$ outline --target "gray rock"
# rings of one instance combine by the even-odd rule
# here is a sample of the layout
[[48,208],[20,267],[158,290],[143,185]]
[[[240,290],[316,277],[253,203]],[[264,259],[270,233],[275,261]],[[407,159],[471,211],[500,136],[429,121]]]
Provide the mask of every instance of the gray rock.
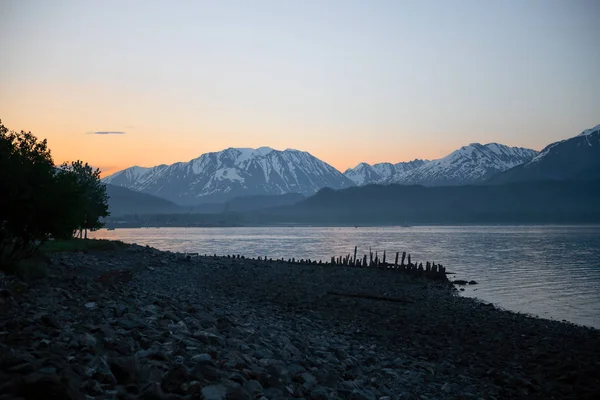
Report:
[[253,396],[254,396],[263,392],[263,388],[259,381],[253,380],[249,380],[244,382],[243,383],[243,387]]
[[204,400],[225,400],[227,395],[227,388],[223,385],[211,385],[203,388],[201,392]]
[[146,388],[142,392],[137,398],[139,400],[165,400],[165,396],[163,392],[159,383],[153,382]]
[[321,386],[320,386],[313,388],[310,392],[309,398],[312,400],[329,400],[330,397],[327,389]]
[[193,337],[208,345],[217,345],[221,344],[223,339],[219,336],[213,333],[208,332],[206,331],[198,330],[193,333]]
[[92,360],[87,369],[86,374],[87,376],[92,377],[101,383],[108,384],[116,384],[117,380],[112,373],[104,357],[97,357]]
[[204,364],[197,364],[194,371],[195,377],[199,380],[204,380],[208,381],[213,382],[219,381],[222,377],[222,372],[218,369],[210,365]]
[[317,383],[317,379],[311,374],[306,372],[300,375],[300,381],[302,384],[304,389],[308,391]]
[[202,353],[194,356],[191,359],[191,361],[196,363],[199,364],[209,364],[209,365],[213,363],[213,359],[210,355],[206,353]]
[[87,332],[80,336],[79,342],[82,347],[91,348],[95,348],[97,344],[97,339],[92,335]]
[[362,390],[355,390],[351,393],[350,398],[350,400],[377,400],[377,398],[375,394],[370,391],[364,389]]
[[141,325],[136,321],[129,319],[119,319],[118,321],[117,319],[117,324],[121,327],[128,330],[132,330],[140,327]]

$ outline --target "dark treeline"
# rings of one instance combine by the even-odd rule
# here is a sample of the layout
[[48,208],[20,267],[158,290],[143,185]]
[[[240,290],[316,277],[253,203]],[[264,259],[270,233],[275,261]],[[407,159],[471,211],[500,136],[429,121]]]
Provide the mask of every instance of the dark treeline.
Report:
[[355,187],[337,191],[325,189],[303,202],[291,207],[271,211],[271,217],[302,221],[377,223],[385,224],[394,223],[585,223],[600,222],[600,181],[595,181],[569,181],[525,182],[491,186],[487,185],[443,187],[402,186],[398,185],[370,185],[362,187]]
[[[207,214],[191,213],[174,215],[158,214],[133,217],[129,216],[110,220],[110,226],[242,226],[291,224],[344,225],[448,224],[490,223],[494,224],[547,223],[600,223],[600,180],[586,181],[527,182],[498,185],[435,187],[388,185],[371,185],[340,190],[323,189],[314,196],[292,205],[251,212],[226,212],[219,214]],[[123,224],[114,224],[118,220]]]
[[96,230],[103,226],[100,218],[108,216],[107,196],[105,187],[100,181],[100,171],[80,161],[71,162],[56,166],[51,156],[46,140],[39,140],[30,132],[20,132],[10,131],[0,122],[0,268],[11,267],[23,258],[31,256],[42,243],[51,238],[73,238],[78,231],[80,236],[86,236],[88,230]]

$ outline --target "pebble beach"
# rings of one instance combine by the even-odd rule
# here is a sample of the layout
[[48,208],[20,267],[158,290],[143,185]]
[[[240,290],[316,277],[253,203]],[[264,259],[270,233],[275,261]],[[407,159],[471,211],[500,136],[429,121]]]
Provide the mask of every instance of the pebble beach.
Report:
[[46,277],[25,281],[14,276],[0,275],[0,399],[315,399],[393,400],[398,399],[600,399],[600,330],[509,312],[470,298],[459,297],[452,283],[434,281],[392,270],[338,266],[305,265],[221,257],[194,257],[133,245],[117,250],[48,254]]

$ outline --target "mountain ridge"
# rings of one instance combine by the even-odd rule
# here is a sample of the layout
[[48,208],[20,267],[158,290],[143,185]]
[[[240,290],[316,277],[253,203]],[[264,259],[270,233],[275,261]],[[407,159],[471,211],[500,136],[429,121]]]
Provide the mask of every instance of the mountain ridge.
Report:
[[162,197],[181,205],[194,205],[204,202],[214,201],[221,202],[235,197],[257,195],[273,195],[289,193],[299,193],[306,196],[314,194],[323,187],[343,188],[354,184],[335,168],[306,152],[293,149],[277,150],[267,147],[260,147],[256,149],[244,148],[228,148],[218,152],[206,153],[187,162],[180,162],[169,165],[161,165],[149,168],[139,167],[132,167],[103,178],[104,182],[121,186]]
[[482,182],[499,172],[504,171],[522,163],[531,160],[538,152],[534,150],[520,147],[511,147],[493,142],[485,144],[473,143],[462,147],[439,159],[431,161],[419,167],[406,172],[393,175],[385,183],[408,184],[418,184],[426,186],[439,186],[472,184]]
[[522,164],[496,175],[489,180],[490,183],[502,183],[533,180],[555,180],[584,179],[588,176],[595,176],[600,168],[600,124],[580,133],[579,135],[549,144],[535,157],[527,163]]
[[[456,150],[446,156],[439,159],[431,160],[416,159],[412,161],[394,164],[388,163],[379,163],[372,166],[366,163],[359,163],[356,167],[347,169],[344,174],[359,186],[372,183],[389,184],[416,184],[430,186],[472,184],[482,182],[499,172],[502,172],[522,163],[531,160],[538,152],[532,149],[506,146],[495,142],[484,144],[471,143]],[[378,166],[384,166],[392,173],[384,174],[378,173]]]

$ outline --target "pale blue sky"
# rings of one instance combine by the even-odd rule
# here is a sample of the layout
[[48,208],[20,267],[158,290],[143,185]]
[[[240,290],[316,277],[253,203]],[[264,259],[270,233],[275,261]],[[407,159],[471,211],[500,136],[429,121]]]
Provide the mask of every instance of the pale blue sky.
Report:
[[[230,147],[289,147],[307,150],[342,170],[359,162],[400,161],[416,158],[436,158],[470,142],[497,142],[537,149],[600,123],[600,1],[533,0],[503,1],[116,1],[0,0],[0,117],[9,128],[30,130],[48,139],[56,158],[82,158],[107,168],[186,161],[205,152]],[[127,135],[86,135],[90,131],[126,131]]]

